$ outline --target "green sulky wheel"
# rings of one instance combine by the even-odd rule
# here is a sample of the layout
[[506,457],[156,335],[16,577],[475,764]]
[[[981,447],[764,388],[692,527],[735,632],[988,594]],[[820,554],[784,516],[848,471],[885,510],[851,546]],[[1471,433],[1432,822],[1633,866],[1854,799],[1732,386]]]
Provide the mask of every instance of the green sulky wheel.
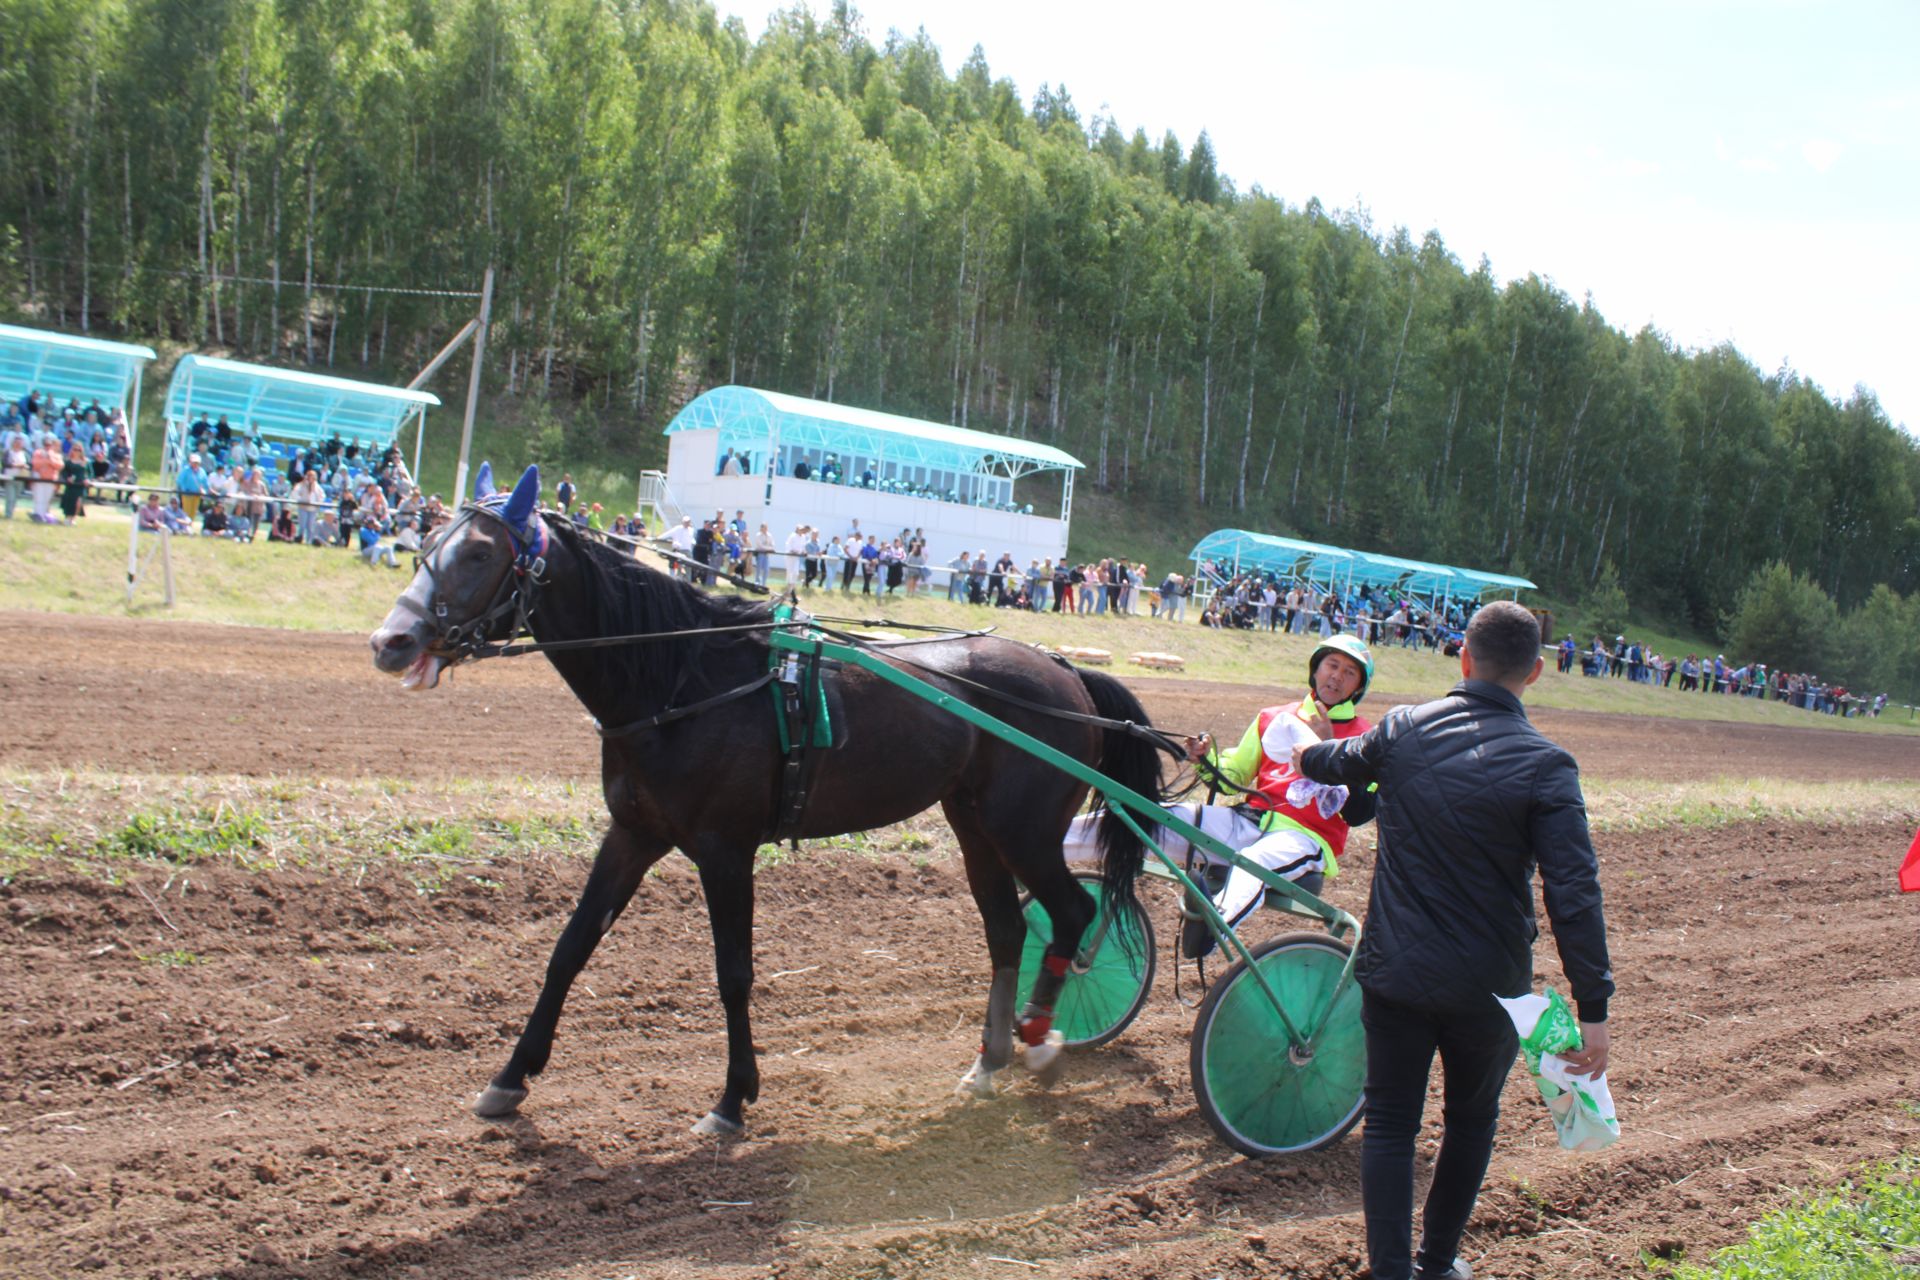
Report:
[[[1107,925],[1088,969],[1071,969],[1055,1010],[1054,1028],[1062,1033],[1069,1048],[1100,1045],[1119,1035],[1138,1013],[1148,996],[1155,970],[1153,929],[1144,911],[1135,911],[1129,921],[1108,926],[1100,877],[1094,873],[1076,873],[1075,879],[1101,908],[1088,932],[1088,939]],[[1030,896],[1022,903],[1027,932],[1020,963],[1017,1009],[1025,1005],[1039,973],[1045,949],[1052,939],[1051,920],[1042,906]]]
[[1198,1012],[1191,1040],[1190,1063],[1198,1105],[1215,1132],[1231,1147],[1252,1157],[1310,1151],[1336,1143],[1359,1120],[1364,1106],[1365,1042],[1360,1016],[1361,992],[1353,982],[1334,996],[1350,947],[1327,934],[1295,931],[1251,947],[1250,956],[1298,1029],[1314,1032],[1310,1053],[1291,1052],[1284,1024],[1245,961],[1236,962],[1211,987]]

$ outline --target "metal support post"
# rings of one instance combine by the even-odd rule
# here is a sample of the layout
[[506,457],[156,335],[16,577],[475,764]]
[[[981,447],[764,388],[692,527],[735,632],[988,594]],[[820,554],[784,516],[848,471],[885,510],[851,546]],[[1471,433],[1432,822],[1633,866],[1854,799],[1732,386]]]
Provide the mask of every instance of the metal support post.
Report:
[[489,264],[484,275],[480,314],[473,338],[474,343],[467,400],[464,412],[461,443],[451,501],[457,505],[466,495],[473,428],[481,386],[482,367],[490,318],[495,268]]

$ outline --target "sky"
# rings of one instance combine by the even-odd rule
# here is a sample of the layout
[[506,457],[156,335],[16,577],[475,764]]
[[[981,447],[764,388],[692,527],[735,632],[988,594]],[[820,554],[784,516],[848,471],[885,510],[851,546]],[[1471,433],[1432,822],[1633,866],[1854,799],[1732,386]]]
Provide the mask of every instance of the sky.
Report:
[[[1730,342],[1765,372],[1788,365],[1842,401],[1859,385],[1876,393],[1891,420],[1919,432],[1920,426],[1920,3],[1622,2],[1600,5],[1212,0],[1088,3],[1077,0],[855,0],[870,39],[926,28],[950,73],[980,44],[996,78],[1011,78],[1029,104],[1041,82],[1066,86],[1084,122],[1099,114],[1157,140],[1171,128],[1185,146],[1206,129],[1224,172],[1243,193],[1257,187],[1296,206],[1315,196],[1329,209],[1367,208],[1377,229],[1435,230],[1469,270],[1485,255],[1502,281],[1537,273],[1629,333],[1650,324],[1687,349]],[[716,0],[758,36],[774,7],[765,0]]]

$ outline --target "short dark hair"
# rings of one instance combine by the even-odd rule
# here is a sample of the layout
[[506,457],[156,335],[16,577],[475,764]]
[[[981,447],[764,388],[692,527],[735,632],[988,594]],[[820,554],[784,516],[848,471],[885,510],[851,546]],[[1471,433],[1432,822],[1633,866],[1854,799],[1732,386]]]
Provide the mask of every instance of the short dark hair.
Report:
[[1465,636],[1465,643],[1474,665],[1476,677],[1500,683],[1521,678],[1529,674],[1540,655],[1540,625],[1534,614],[1514,601],[1494,601],[1478,609],[1469,622]]

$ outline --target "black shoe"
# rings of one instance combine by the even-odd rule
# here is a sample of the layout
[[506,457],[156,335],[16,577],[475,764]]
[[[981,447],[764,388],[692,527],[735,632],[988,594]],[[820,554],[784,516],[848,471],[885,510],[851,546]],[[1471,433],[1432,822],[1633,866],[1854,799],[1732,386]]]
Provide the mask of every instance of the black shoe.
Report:
[[1181,934],[1181,955],[1188,959],[1199,959],[1212,953],[1218,943],[1206,917],[1192,917],[1183,922]]
[[1444,1271],[1434,1271],[1421,1267],[1415,1271],[1415,1280],[1470,1280],[1471,1272],[1468,1263],[1463,1259],[1456,1258],[1452,1265]]

